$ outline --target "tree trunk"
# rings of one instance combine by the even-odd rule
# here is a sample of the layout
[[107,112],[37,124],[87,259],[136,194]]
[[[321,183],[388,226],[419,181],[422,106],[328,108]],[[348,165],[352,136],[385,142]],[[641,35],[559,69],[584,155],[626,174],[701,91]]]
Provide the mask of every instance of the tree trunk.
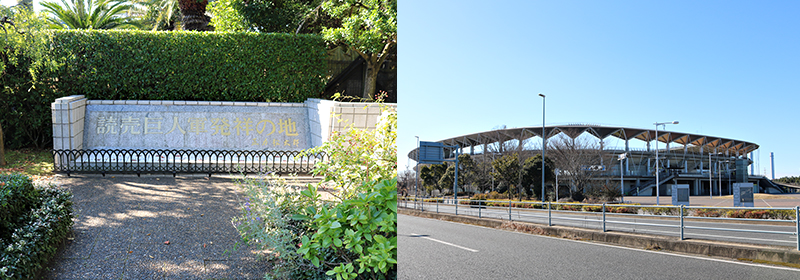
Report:
[[376,64],[378,63],[368,60],[367,59],[367,64],[366,77],[364,81],[364,90],[362,98],[366,100],[374,100],[374,95],[377,90],[377,77],[381,66]]
[[4,144],[3,135],[2,126],[0,123],[0,166],[6,166],[7,164],[5,158]]
[[179,6],[180,10],[183,15],[183,29],[190,31],[210,31],[208,24],[211,18],[205,15],[208,0],[179,0]]

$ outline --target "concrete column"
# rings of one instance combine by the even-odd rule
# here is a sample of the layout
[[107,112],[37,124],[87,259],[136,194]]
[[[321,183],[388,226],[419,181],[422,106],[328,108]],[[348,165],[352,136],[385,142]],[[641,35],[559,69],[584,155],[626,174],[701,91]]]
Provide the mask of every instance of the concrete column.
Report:
[[[51,109],[53,133],[53,150],[82,150],[84,147],[83,143],[84,137],[84,127],[85,111],[87,100],[84,95],[74,95],[56,99],[51,105]],[[65,162],[75,160],[67,153],[65,153],[56,158],[54,164],[58,166]]]
[[87,100],[83,95],[73,95],[56,99],[51,105],[53,132],[53,148],[56,150],[70,150],[83,149],[83,136],[85,112],[85,108]]

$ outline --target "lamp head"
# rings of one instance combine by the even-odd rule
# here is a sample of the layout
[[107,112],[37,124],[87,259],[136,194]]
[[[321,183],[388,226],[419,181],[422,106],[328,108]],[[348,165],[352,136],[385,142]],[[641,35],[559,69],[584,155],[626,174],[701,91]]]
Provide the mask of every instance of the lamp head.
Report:
[[538,95],[544,98],[545,98],[545,95],[541,93],[538,94]]
[[673,121],[672,124],[679,124],[679,121],[675,120],[677,121]]

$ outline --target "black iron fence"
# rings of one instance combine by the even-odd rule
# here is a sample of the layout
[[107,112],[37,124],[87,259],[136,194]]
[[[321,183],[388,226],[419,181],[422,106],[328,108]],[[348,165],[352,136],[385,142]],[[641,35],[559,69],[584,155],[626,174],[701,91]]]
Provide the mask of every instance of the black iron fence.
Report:
[[290,173],[305,174],[311,173],[316,162],[327,160],[326,155],[322,153],[301,155],[301,151],[237,150],[170,150],[148,149],[93,149],[89,150],[53,150],[55,172],[76,173],[132,173],[136,174],[149,173],[206,173],[210,175],[214,173],[269,173],[286,174]]

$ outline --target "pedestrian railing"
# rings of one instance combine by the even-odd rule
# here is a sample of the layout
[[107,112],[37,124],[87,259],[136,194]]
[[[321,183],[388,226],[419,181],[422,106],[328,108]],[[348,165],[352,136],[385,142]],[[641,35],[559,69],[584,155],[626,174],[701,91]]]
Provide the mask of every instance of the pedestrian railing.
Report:
[[137,174],[148,173],[202,173],[210,174],[215,173],[277,173],[282,174],[293,173],[306,174],[312,171],[316,162],[327,160],[325,153],[309,154],[304,154],[300,151],[242,150],[171,150],[149,149],[93,149],[89,150],[53,150],[55,172],[76,173],[133,173]]
[[[481,218],[487,217],[540,223],[552,226],[560,221],[566,221],[565,225],[601,229],[605,233],[610,225],[617,225],[619,231],[648,231],[637,227],[663,228],[671,231],[661,233],[679,235],[681,240],[686,240],[686,230],[693,230],[691,238],[702,239],[716,239],[735,240],[747,243],[758,243],[791,244],[800,250],[800,206],[787,208],[719,207],[657,205],[598,204],[487,200],[460,200],[456,204],[452,198],[425,199],[401,198],[399,206],[424,211],[432,211],[474,216]],[[735,232],[753,234],[750,236],[740,237],[728,235],[720,236],[708,235],[700,232]],[[749,217],[723,217],[724,213]],[[765,238],[771,236],[790,236],[795,238]],[[648,230],[654,232],[658,230]]]

